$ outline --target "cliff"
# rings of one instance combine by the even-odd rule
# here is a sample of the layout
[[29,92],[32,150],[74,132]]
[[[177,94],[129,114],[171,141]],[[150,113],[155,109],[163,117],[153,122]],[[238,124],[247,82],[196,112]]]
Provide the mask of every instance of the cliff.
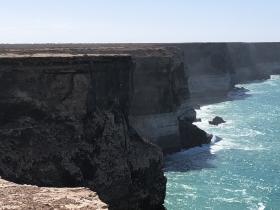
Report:
[[236,84],[269,78],[271,74],[280,73],[280,43],[192,43],[188,44],[120,44],[98,45],[94,44],[68,45],[0,45],[0,140],[0,174],[5,178],[18,183],[25,183],[46,186],[66,187],[85,186],[98,193],[100,199],[114,209],[160,209],[164,200],[166,180],[162,171],[162,152],[155,144],[159,145],[164,153],[174,152],[210,142],[211,136],[192,124],[197,118],[192,104],[203,104],[226,99],[228,93]]
[[268,79],[270,75],[274,74],[278,74],[280,73],[279,69],[280,65],[280,43],[228,43],[229,52],[234,64],[235,74],[236,72],[236,83],[244,83],[249,82],[253,80],[257,80]]
[[[164,152],[171,152],[178,151],[183,148],[190,148],[182,145],[190,145],[197,146],[210,141],[205,135],[203,141],[196,138],[193,139],[182,137],[184,132],[180,128],[185,127],[179,124],[185,122],[192,123],[195,119],[195,113],[192,107],[193,104],[203,104],[226,100],[228,92],[237,84],[257,80],[267,79],[272,74],[279,73],[280,62],[279,58],[280,52],[280,43],[183,43],[181,44],[96,44],[40,45],[1,45],[1,53],[7,55],[15,53],[24,55],[28,54],[43,53],[96,54],[108,55],[109,54],[127,54],[131,56],[135,66],[132,76],[133,83],[131,103],[129,114],[130,123],[143,138],[160,146]],[[196,128],[191,125],[191,130]],[[181,121],[179,118],[185,118]],[[189,135],[194,137],[197,135]]]
[[[164,153],[168,153],[175,152],[195,146],[199,146],[210,142],[210,136],[192,124],[196,118],[195,112],[189,102],[190,97],[188,81],[188,76],[185,70],[184,56],[183,51],[176,47],[172,46],[131,45],[127,46],[117,46],[105,45],[103,46],[97,46],[94,48],[86,49],[86,52],[93,52],[102,54],[115,53],[125,53],[131,55],[135,64],[135,68],[133,74],[133,94],[129,117],[132,127],[139,133],[141,137],[151,142],[156,144],[162,149]],[[84,52],[84,49],[72,49],[72,52]]]
[[[194,146],[198,146],[204,143],[209,143],[210,140],[205,132],[196,127],[192,124],[195,120],[196,116],[195,112],[188,102],[190,98],[188,82],[188,78],[185,72],[183,52],[177,48],[170,47],[168,48],[162,48],[160,55],[154,52],[144,56],[143,55],[134,53],[133,56],[136,66],[134,74],[134,90],[130,116],[130,121],[133,126],[143,138],[160,146],[164,153],[176,152]],[[186,129],[191,134],[186,138],[185,133]],[[196,132],[201,133],[201,138],[197,138]]]
[[280,74],[280,43],[187,43],[185,44],[170,44],[181,49],[184,53],[185,72],[189,78],[189,89],[192,101],[199,104],[211,103],[226,98],[228,92],[237,84],[250,82],[256,80],[268,79],[273,74]]
[[[280,43],[182,43],[166,44],[161,44],[76,44],[44,45],[0,45],[0,50],[1,54],[6,54],[15,53],[20,54],[47,53],[69,53],[73,54],[96,53],[106,54],[111,53],[125,53],[137,57],[149,56],[156,53],[160,57],[164,54],[168,56],[172,54],[178,58],[182,57],[185,70],[185,76],[187,79],[186,85],[192,99],[197,103],[203,103],[209,99],[219,99],[226,96],[227,92],[236,84],[250,82],[250,81],[266,79],[272,74],[278,74],[280,71]],[[178,53],[174,48],[178,48],[182,51]]]
[[185,71],[189,78],[189,86],[191,97],[194,100],[205,97],[212,98],[224,96],[233,86],[232,76],[234,73],[232,61],[230,57],[228,49],[226,44],[222,43],[204,43],[200,44],[183,44],[179,46],[184,52]]
[[55,55],[47,55],[8,57],[0,57],[0,107],[1,111],[0,122],[0,173],[3,178],[19,183],[30,184],[41,186],[67,187],[84,186],[97,192],[102,201],[108,204],[111,209],[153,209],[160,208],[164,201],[166,180],[162,171],[162,154],[159,148],[143,140],[129,124],[128,115],[131,99],[132,74],[134,67],[131,57],[126,55],[88,56]]

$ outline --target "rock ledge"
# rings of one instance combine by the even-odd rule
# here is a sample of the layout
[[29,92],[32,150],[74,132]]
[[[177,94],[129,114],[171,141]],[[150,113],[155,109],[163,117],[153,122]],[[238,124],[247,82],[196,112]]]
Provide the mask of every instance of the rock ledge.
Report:
[[6,181],[7,180],[0,179],[0,203],[1,209],[38,209],[42,210],[57,209],[62,209],[97,210],[103,210],[108,209],[107,205],[101,201],[96,193],[86,188],[52,188],[40,187],[29,185],[21,185]]

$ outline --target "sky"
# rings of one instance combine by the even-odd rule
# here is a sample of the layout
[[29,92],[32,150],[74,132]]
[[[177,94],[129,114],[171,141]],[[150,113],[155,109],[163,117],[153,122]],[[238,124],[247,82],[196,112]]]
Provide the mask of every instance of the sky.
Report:
[[199,42],[267,42],[280,41],[280,29],[279,25],[280,17],[280,0],[0,0],[0,43],[124,43]]

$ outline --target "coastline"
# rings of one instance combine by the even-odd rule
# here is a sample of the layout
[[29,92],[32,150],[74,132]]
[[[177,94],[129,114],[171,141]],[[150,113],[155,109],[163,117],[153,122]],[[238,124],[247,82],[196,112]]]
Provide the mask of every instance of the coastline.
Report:
[[[3,89],[1,97],[6,100],[1,104],[4,115],[1,134],[7,143],[12,142],[19,143],[34,124],[41,128],[31,129],[32,141],[39,141],[35,144],[26,144],[26,150],[34,150],[34,145],[41,147],[44,141],[52,142],[44,147],[49,156],[37,156],[48,161],[35,163],[39,170],[53,175],[46,178],[44,173],[26,172],[24,168],[16,177],[14,169],[4,170],[12,165],[4,162],[11,157],[3,157],[3,173],[8,178],[23,183],[38,183],[43,186],[49,184],[63,186],[81,185],[96,189],[101,199],[107,203],[123,209],[132,207],[138,209],[159,207],[164,202],[166,182],[162,169],[163,161],[162,150],[174,152],[210,143],[208,134],[195,125],[196,114],[192,106],[198,103],[203,107],[207,105],[229,100],[227,94],[237,84],[267,77],[278,68],[277,59],[275,65],[268,65],[271,69],[261,73],[252,60],[242,60],[241,64],[235,54],[240,52],[239,45],[247,56],[252,54],[251,44],[205,43],[207,44],[157,45],[90,45],[86,48],[72,44],[68,49],[63,45],[57,45],[53,48],[37,48],[31,45],[23,48],[16,46],[12,51],[22,56],[8,58],[4,56],[1,60],[3,74],[1,76]],[[58,139],[70,142],[71,147],[60,147]],[[23,150],[19,153],[26,158],[33,158]],[[19,128],[24,128],[24,132],[12,133]],[[104,174],[111,181],[104,184]],[[30,84],[31,80],[37,81],[39,77],[41,82]],[[47,136],[43,132],[46,127],[54,130],[47,130]],[[51,151],[47,146],[58,148]],[[116,188],[116,193],[111,192],[112,187]],[[57,164],[57,155],[62,161]],[[245,90],[240,90],[246,94],[240,97],[248,96]],[[61,149],[68,155],[61,155]],[[24,110],[24,112],[14,112],[14,110]],[[9,148],[11,154],[16,151]],[[254,57],[258,51],[253,50]],[[71,136],[58,135],[61,133],[66,134]],[[12,50],[8,47],[4,52]],[[131,178],[128,185],[127,177]],[[119,170],[120,165],[125,168]],[[145,207],[141,205],[145,200]],[[41,142],[37,139],[46,139]],[[6,149],[4,144],[3,153]],[[141,185],[135,184],[145,182]],[[84,144],[88,145],[85,149]]]
[[[168,178],[166,207],[169,209],[190,209],[194,207],[201,208],[211,206],[216,209],[222,208],[226,209],[233,206],[242,209],[274,209],[278,206],[279,180],[274,178],[277,174],[279,167],[277,161],[279,157],[278,153],[279,143],[278,139],[279,131],[279,97],[279,93],[280,75],[273,75],[270,79],[261,83],[255,82],[243,85],[250,90],[251,97],[244,98],[241,100],[230,100],[220,103],[204,106],[198,111],[198,115],[204,119],[200,124],[202,129],[215,134],[224,139],[212,145],[206,145],[181,152],[167,157],[165,164],[165,174]],[[228,122],[217,127],[208,124],[208,119],[216,115],[222,116]],[[266,105],[262,104],[265,99]]]
[[[257,84],[261,84],[270,80],[276,79],[280,78],[280,74],[273,74],[275,75],[271,75],[269,79],[257,80],[256,80],[249,82],[237,84],[236,85],[231,91],[229,91],[227,95],[219,98],[212,99],[212,100],[207,98],[199,100],[199,103],[193,103],[194,108],[197,114],[197,119],[201,119],[201,121],[195,122],[193,124],[200,127],[202,129],[207,131],[207,127],[210,127],[218,129],[223,129],[223,124],[221,125],[216,126],[212,125],[209,124],[209,120],[211,120],[217,115],[214,113],[206,118],[202,115],[201,114],[204,110],[201,109],[208,109],[208,107],[210,107],[225,103],[226,102],[231,102],[239,100],[245,100],[249,97],[251,97],[250,90],[247,89],[242,86],[246,85]],[[191,155],[201,153],[209,152],[210,155],[211,151],[210,153],[211,146],[212,146],[216,143],[223,141],[223,137],[215,135],[215,133],[211,133],[213,136],[210,143],[195,147],[187,149],[182,149],[182,150],[175,153],[166,154],[165,157],[165,164],[171,156],[180,156],[183,154]],[[225,122],[225,124],[230,122],[232,120],[228,119],[227,118],[228,122]],[[202,123],[203,121],[204,126],[201,127]],[[166,172],[166,165],[164,171]],[[219,116],[222,117],[224,116]]]

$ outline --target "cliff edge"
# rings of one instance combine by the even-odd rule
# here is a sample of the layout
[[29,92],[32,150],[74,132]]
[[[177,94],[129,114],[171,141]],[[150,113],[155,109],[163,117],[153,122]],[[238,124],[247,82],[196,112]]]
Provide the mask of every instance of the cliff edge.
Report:
[[96,193],[88,189],[80,187],[78,188],[54,188],[40,187],[29,185],[21,185],[10,182],[0,179],[0,203],[1,209],[36,209],[45,210],[60,209],[69,210],[73,209],[82,210],[104,210],[109,209],[107,205],[101,201]]

